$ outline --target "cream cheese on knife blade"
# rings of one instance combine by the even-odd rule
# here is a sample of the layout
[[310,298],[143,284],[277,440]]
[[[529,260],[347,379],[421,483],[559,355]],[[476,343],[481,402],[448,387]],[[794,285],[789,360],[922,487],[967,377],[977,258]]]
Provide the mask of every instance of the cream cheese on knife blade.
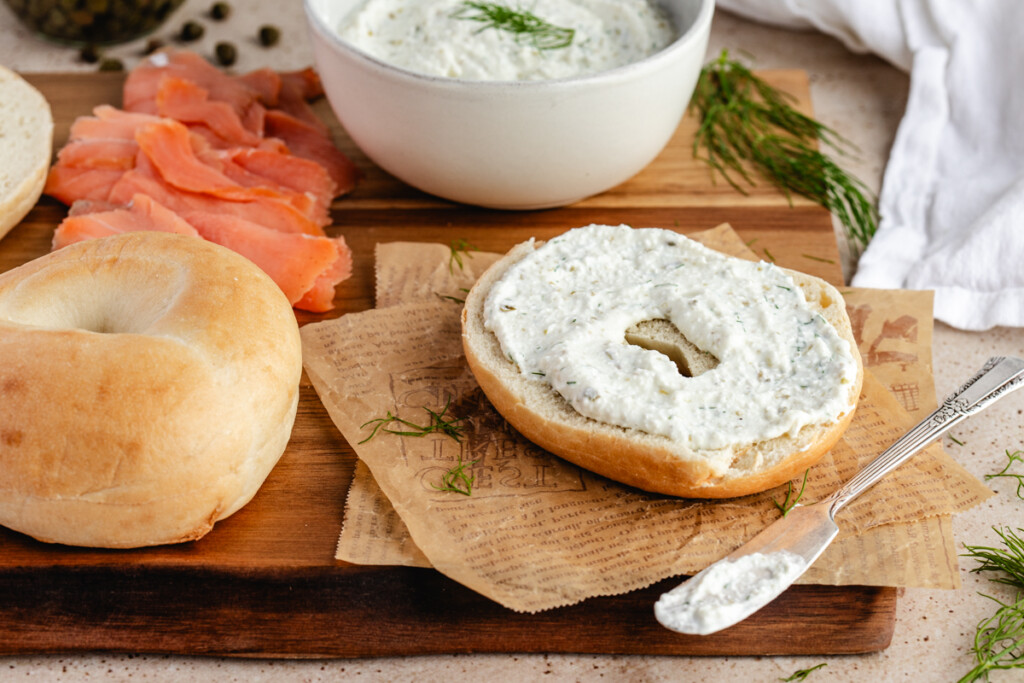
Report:
[[[476,8],[460,0],[369,0],[348,15],[339,28],[339,35],[363,51],[387,63],[427,75],[474,80],[507,81],[549,80],[600,72],[635,62],[666,47],[676,35],[666,15],[646,0],[536,0],[524,3],[479,3]],[[526,12],[561,33],[542,28],[520,33],[494,27],[492,23],[470,19],[483,16],[480,5],[506,9],[521,14]],[[572,40],[561,46],[567,34]]]
[[655,615],[659,622],[671,629],[682,633],[704,635],[714,633],[747,617],[791,584],[806,568],[806,561],[800,556],[784,550],[767,554],[755,553],[716,563],[673,590],[662,595],[655,606]]

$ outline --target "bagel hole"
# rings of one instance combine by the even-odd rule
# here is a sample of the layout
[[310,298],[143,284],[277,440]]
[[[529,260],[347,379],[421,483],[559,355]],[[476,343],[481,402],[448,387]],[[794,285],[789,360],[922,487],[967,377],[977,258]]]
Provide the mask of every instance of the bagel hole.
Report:
[[715,368],[720,361],[714,356],[702,350],[688,340],[673,323],[664,319],[653,319],[640,322],[627,329],[625,333],[625,339],[627,343],[649,350],[661,353],[669,358],[677,368],[680,374],[686,377],[695,377]]

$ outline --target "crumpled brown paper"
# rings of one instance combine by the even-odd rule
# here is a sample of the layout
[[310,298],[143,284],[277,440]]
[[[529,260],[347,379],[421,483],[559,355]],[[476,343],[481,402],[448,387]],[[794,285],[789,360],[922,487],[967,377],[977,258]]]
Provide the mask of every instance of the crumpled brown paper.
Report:
[[[472,253],[454,265],[447,245],[399,244],[378,247],[378,309],[302,328],[305,368],[332,418],[361,460],[346,506],[346,521],[339,543],[339,558],[352,562],[432,566],[452,578],[514,610],[535,611],[571,604],[589,597],[627,592],[670,576],[693,573],[737,547],[779,515],[773,501],[785,498],[786,488],[726,501],[694,501],[649,494],[593,475],[534,446],[509,427],[484,398],[462,356],[459,297],[498,255]],[[956,586],[958,579],[948,516],[982,501],[989,492],[936,446],[930,447],[847,507],[839,519],[844,534],[805,577],[804,582]],[[848,298],[858,339],[870,368],[855,420],[842,441],[809,474],[803,500],[810,503],[829,494],[914,423],[903,407],[923,412],[935,401],[930,369],[931,298],[917,293],[850,292]],[[448,416],[461,418],[465,433],[460,442],[438,433],[419,438],[380,433],[368,441],[374,419],[393,414],[420,425],[446,407]],[[475,478],[472,496],[436,490],[443,473],[461,461]],[[750,255],[733,231],[726,227],[692,236],[728,253]],[[902,386],[903,406],[888,387]]]

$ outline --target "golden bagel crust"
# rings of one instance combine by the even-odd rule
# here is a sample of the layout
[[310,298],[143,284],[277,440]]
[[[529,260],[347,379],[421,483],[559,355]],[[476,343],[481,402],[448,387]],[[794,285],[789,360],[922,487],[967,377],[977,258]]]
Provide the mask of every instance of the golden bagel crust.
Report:
[[[488,290],[516,262],[542,244],[521,243],[484,273],[468,294],[462,314],[463,344],[468,364],[483,391],[499,413],[526,438],[545,449],[597,474],[647,491],[691,498],[729,498],[760,492],[796,478],[819,459],[838,441],[854,416],[851,409],[833,423],[805,426],[797,434],[755,443],[735,455],[731,468],[717,476],[707,459],[679,447],[668,438],[604,423],[580,415],[549,386],[525,379],[503,353],[496,337],[484,327],[483,310]],[[851,345],[859,369],[849,391],[851,405],[857,404],[863,377],[863,368],[841,294],[825,281],[794,271],[786,271],[804,291],[805,296]]]
[[251,499],[285,449],[296,413],[301,365],[300,342],[294,312],[279,288],[251,262],[224,248],[197,238],[141,231],[75,244],[0,275],[0,434],[0,524],[51,543],[120,548],[196,540]]

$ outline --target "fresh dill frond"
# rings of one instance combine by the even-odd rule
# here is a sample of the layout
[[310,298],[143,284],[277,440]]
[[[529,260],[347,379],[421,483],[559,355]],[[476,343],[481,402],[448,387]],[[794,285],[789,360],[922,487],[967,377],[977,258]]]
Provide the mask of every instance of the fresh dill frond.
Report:
[[982,679],[989,680],[989,672],[996,670],[1003,670],[1024,668],[1024,597],[1018,597],[1014,603],[1004,603],[990,596],[982,595],[992,600],[999,606],[991,617],[982,620],[977,626],[972,648],[977,665],[961,678],[957,683],[971,683]]
[[781,503],[775,500],[772,501],[782,514],[783,517],[787,516],[789,511],[797,504],[802,497],[806,486],[809,469],[804,472],[802,485],[798,493],[793,498],[793,482],[789,481],[787,493],[785,500]]
[[[1024,668],[1024,598],[1019,591],[1014,603],[1007,603],[983,594],[998,605],[994,614],[978,623],[972,648],[977,665],[961,678],[959,683],[971,683],[982,679],[988,680],[989,671]],[[1004,547],[966,546],[964,555],[975,558],[980,563],[971,572],[998,572],[997,576],[990,576],[990,581],[1006,584],[1024,591],[1024,540],[1011,529],[993,529],[1002,540]],[[1018,527],[1017,532],[1024,532]]]
[[745,193],[734,175],[753,185],[754,181],[745,164],[752,164],[755,169],[787,194],[798,193],[826,208],[837,217],[850,236],[862,246],[868,243],[877,229],[877,212],[870,192],[863,183],[848,174],[829,157],[818,149],[818,143],[843,153],[852,145],[830,128],[793,108],[793,97],[768,84],[740,62],[730,58],[727,50],[702,69],[690,106],[698,112],[700,124],[693,144],[694,155],[703,159],[739,191]]
[[[965,556],[972,557],[978,561],[979,565],[973,569],[971,573],[992,572],[1001,572],[1000,576],[990,577],[992,581],[1017,587],[1024,590],[1024,540],[1010,528],[1000,529],[992,528],[1003,542],[1004,547],[977,546],[965,545]],[[1018,533],[1024,531],[1018,527]]]
[[985,475],[985,480],[989,480],[995,478],[1009,478],[1016,479],[1017,483],[1016,496],[1024,501],[1024,473],[1012,473],[1008,471],[1014,464],[1019,463],[1024,464],[1024,450],[1018,450],[1011,453],[1008,448],[1005,451],[1008,461],[1005,467],[999,473]]
[[523,9],[515,9],[503,4],[470,0],[465,0],[451,16],[456,19],[480,22],[485,24],[478,30],[482,31],[491,28],[508,32],[514,35],[517,42],[527,41],[538,50],[560,49],[570,46],[575,36],[575,29],[556,26]]
[[459,270],[463,270],[464,266],[462,258],[464,254],[468,256],[470,251],[477,251],[477,248],[475,247],[466,240],[461,238],[457,238],[452,240],[449,245],[450,251],[450,255],[448,267],[450,273],[454,273],[454,265],[458,266]]
[[474,460],[468,463],[464,463],[460,454],[456,465],[447,471],[442,476],[441,485],[432,484],[433,488],[441,491],[458,493],[466,496],[470,496],[472,492],[472,486],[475,481],[475,476],[466,473],[465,468],[476,464],[479,460]]
[[[450,397],[440,412],[424,407],[430,418],[429,424],[423,426],[393,415],[389,410],[384,417],[370,420],[360,426],[361,430],[370,425],[374,425],[370,435],[358,443],[362,444],[368,442],[381,431],[401,436],[421,437],[434,433],[439,433],[449,436],[457,442],[461,442],[463,426],[457,424],[464,418],[456,418],[450,419],[445,417],[451,402]],[[402,425],[408,429],[393,429],[388,426],[395,424]]]
[[826,666],[828,664],[823,662],[813,667],[802,669],[796,671],[788,677],[778,679],[784,683],[800,681],[803,681],[813,672]]

